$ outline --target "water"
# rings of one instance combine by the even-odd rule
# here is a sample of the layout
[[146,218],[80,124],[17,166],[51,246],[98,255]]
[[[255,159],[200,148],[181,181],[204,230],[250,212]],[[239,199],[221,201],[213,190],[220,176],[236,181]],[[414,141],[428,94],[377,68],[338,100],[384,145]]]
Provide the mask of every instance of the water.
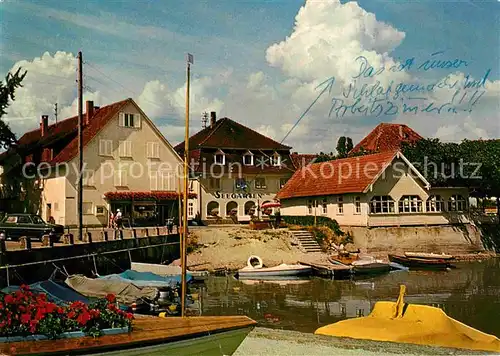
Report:
[[500,337],[500,259],[493,259],[483,262],[465,263],[457,264],[458,268],[447,271],[399,271],[368,279],[336,281],[318,278],[294,281],[287,283],[248,281],[238,281],[233,276],[221,277],[210,277],[205,283],[200,294],[203,315],[247,315],[258,322],[259,326],[307,332],[314,332],[318,327],[345,319],[368,315],[376,302],[382,300],[396,301],[400,285],[405,284],[407,288],[406,302],[440,307],[450,316],[480,330]]

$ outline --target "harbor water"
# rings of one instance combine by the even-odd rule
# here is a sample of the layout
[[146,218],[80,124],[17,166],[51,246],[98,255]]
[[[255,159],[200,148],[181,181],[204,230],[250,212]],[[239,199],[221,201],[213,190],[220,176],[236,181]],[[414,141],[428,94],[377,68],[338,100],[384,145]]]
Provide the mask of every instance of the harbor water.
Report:
[[298,331],[310,333],[314,332],[318,327],[345,319],[368,315],[376,302],[383,300],[396,301],[400,285],[405,284],[407,288],[406,302],[441,307],[449,316],[487,333],[500,336],[500,324],[497,319],[500,314],[500,259],[498,258],[480,262],[456,263],[457,268],[446,271],[399,271],[368,278],[348,280],[330,280],[314,277],[309,279],[290,281],[240,281],[231,276],[218,277],[212,276],[207,279],[200,293],[201,315],[246,315],[257,321],[260,327]]

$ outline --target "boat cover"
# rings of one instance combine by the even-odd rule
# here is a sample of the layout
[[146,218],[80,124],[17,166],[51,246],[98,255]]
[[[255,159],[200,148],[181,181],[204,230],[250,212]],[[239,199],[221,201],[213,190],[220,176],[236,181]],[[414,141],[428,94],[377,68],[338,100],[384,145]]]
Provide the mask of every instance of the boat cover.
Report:
[[[133,284],[139,287],[147,287],[145,286],[161,288],[172,287],[176,287],[181,281],[181,275],[167,276],[161,276],[157,274],[150,272],[140,272],[132,270],[127,270],[119,274],[113,274],[100,277],[100,279],[113,280],[120,281]],[[188,272],[186,275],[186,281],[189,282],[192,277]]]
[[[85,296],[80,294],[66,286],[51,280],[46,280],[29,285],[31,291],[38,293],[42,293],[46,294],[49,301],[62,306],[71,303],[75,301],[80,301],[88,305],[89,301]],[[11,293],[16,291],[21,288],[18,286],[11,286],[0,290],[4,293]]]
[[411,304],[404,305],[403,297],[405,289],[403,285],[398,302],[377,302],[369,316],[345,320],[316,329],[315,334],[350,338],[426,345],[464,349],[500,352],[500,340],[496,337],[472,328],[446,315],[442,309],[423,305]]
[[107,280],[102,278],[96,279],[88,278],[82,275],[72,275],[65,280],[66,284],[78,292],[88,297],[102,298],[109,294],[114,294],[116,297],[118,302],[129,305],[135,302],[147,300],[153,300],[158,296],[159,292],[157,288],[151,287],[140,287],[130,283],[119,280],[115,280],[111,279]]

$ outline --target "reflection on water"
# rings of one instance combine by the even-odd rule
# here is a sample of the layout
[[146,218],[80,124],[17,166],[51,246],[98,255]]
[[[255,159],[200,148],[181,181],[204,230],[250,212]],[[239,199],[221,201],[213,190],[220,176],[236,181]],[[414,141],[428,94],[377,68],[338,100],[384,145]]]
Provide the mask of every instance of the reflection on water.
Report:
[[482,331],[500,336],[500,323],[497,319],[500,315],[500,258],[483,262],[458,264],[458,269],[440,272],[426,271],[403,271],[356,281],[334,281],[318,278],[287,282],[279,281],[239,281],[232,277],[211,277],[206,280],[201,292],[202,315],[216,315],[245,314],[259,322],[260,326],[312,332],[321,326],[344,319],[368,315],[376,302],[382,300],[396,300],[399,292],[399,285],[404,283],[407,287],[406,303],[425,304],[443,308],[448,315]]

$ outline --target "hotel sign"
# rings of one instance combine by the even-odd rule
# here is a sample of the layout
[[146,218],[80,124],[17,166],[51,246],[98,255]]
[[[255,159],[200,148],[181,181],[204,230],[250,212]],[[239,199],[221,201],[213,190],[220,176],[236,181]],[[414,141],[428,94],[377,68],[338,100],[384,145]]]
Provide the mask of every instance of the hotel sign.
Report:
[[262,199],[265,195],[261,193],[253,194],[255,193],[222,193],[219,191],[214,192],[216,193],[209,193],[219,200],[219,198],[232,199],[242,198],[250,199]]

